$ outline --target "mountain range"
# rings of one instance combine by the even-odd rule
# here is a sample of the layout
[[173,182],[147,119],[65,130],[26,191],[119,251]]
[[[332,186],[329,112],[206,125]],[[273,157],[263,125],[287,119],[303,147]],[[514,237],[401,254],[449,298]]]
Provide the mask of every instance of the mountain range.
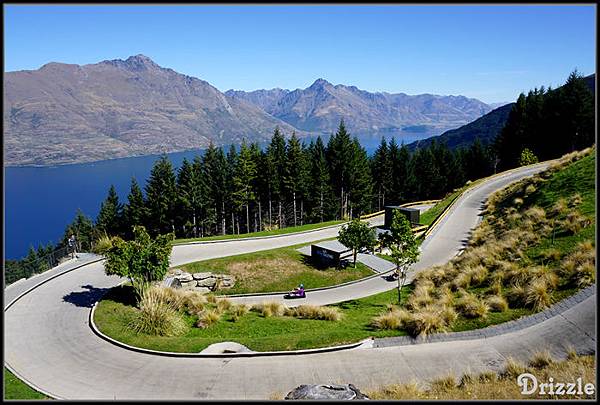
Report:
[[361,90],[354,86],[334,85],[321,78],[305,89],[287,90],[283,89],[259,90],[249,92],[230,90],[224,93],[233,98],[251,102],[273,116],[282,120],[299,129],[315,133],[328,134],[337,127],[342,118],[351,133],[358,136],[403,131],[422,131],[426,129],[440,133],[445,129],[454,128],[472,121],[491,110],[490,106],[478,100],[461,96],[442,96],[429,94],[409,95],[402,93],[392,94],[384,92],[373,93]]
[[4,165],[51,165],[84,162],[202,148],[212,142],[217,145],[240,143],[244,138],[250,141],[268,141],[277,125],[287,136],[294,132],[301,137],[334,132],[343,117],[350,134],[359,136],[402,131],[427,133],[437,135],[450,128],[455,128],[472,121],[491,110],[490,106],[478,100],[461,96],[414,95],[366,92],[353,86],[334,85],[320,78],[306,89],[287,90],[278,89],[247,92],[230,90],[223,93],[207,82],[160,66],[144,55],[135,55],[124,60],[118,59],[83,65],[51,62],[36,70],[6,72],[4,76]]

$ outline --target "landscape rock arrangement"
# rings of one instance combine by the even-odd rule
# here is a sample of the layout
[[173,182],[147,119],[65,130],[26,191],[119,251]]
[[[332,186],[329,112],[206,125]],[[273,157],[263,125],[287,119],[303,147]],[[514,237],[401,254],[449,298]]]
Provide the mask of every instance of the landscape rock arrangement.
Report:
[[287,400],[361,400],[370,399],[352,384],[347,384],[341,385],[333,384],[305,385],[303,384],[289,392],[285,398]]
[[185,272],[179,269],[172,269],[169,272],[163,283],[166,286],[174,288],[179,288],[196,291],[196,292],[205,293],[216,291],[217,289],[230,288],[235,284],[235,280],[233,276],[224,274],[219,274],[208,272],[191,273]]

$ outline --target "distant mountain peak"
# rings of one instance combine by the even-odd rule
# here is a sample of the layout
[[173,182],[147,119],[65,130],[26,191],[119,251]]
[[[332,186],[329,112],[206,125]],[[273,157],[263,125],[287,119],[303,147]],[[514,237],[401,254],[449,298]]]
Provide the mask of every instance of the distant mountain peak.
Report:
[[328,85],[330,85],[331,87],[332,84],[326,80],[322,78],[318,78],[310,87],[310,88],[321,87]]
[[125,60],[120,59],[108,60],[101,62],[102,63],[110,64],[117,67],[123,68],[134,71],[138,71],[156,69],[164,69],[157,64],[149,57],[142,54],[138,54],[129,57]]

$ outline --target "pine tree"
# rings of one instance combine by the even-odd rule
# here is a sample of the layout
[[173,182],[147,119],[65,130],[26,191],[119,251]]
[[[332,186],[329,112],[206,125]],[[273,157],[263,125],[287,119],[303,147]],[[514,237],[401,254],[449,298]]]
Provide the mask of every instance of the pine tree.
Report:
[[124,208],[124,216],[123,214],[124,222],[124,235],[129,239],[133,237],[133,226],[138,225],[145,225],[147,220],[148,215],[144,200],[143,194],[135,178],[132,177],[129,195],[128,196],[128,201]]
[[284,137],[277,126],[274,132],[273,136],[267,150],[267,161],[268,175],[271,179],[269,183],[269,222],[271,225],[272,219],[272,205],[275,200],[277,204],[277,210],[278,224],[281,229],[284,225],[283,210],[284,189],[283,178],[286,166],[286,143]]
[[116,235],[120,234],[122,227],[122,211],[123,207],[120,203],[114,185],[111,185],[109,189],[108,195],[104,202],[101,205],[96,221],[96,226],[99,231],[107,233],[109,235]]
[[309,200],[310,202],[310,211],[312,220],[322,222],[335,216],[335,197],[331,185],[328,165],[327,163],[325,147],[320,136],[316,140],[309,148],[309,152],[310,156],[309,161],[311,165],[309,182],[310,186]]
[[353,147],[351,139],[345,128],[343,120],[341,120],[337,132],[330,138],[327,148],[327,158],[329,163],[332,186],[335,194],[338,199],[340,218],[347,218],[349,214],[348,207],[348,196],[351,167],[353,160]]
[[172,165],[166,155],[164,155],[154,163],[150,176],[146,186],[146,204],[149,215],[148,220],[149,230],[153,235],[169,233],[174,232],[175,218],[175,207],[177,191],[176,186],[176,179]]
[[216,148],[211,142],[202,159],[203,175],[205,180],[206,194],[211,196],[213,205],[210,209],[216,218],[215,223],[215,233],[219,233],[219,227],[221,234],[226,235],[226,217],[227,189],[226,187],[228,174],[226,158],[222,148]]
[[392,173],[391,168],[389,152],[387,143],[384,137],[382,137],[380,144],[375,152],[371,161],[371,170],[373,178],[372,182],[377,195],[377,211],[382,210],[386,203],[386,195],[389,191],[388,187],[389,181],[392,177]]
[[79,209],[78,209],[74,220],[66,227],[60,246],[64,248],[68,245],[67,241],[71,235],[75,235],[79,251],[91,251],[92,243],[98,236],[93,223],[92,219],[87,216]]
[[349,170],[348,198],[350,211],[349,214],[350,218],[356,217],[371,211],[372,189],[372,179],[368,157],[366,150],[360,144],[359,140],[355,137],[352,143],[352,149],[350,172]]
[[[307,170],[305,158],[305,152],[294,132],[286,145],[286,164],[283,181],[287,199],[292,200],[293,214],[293,225],[298,226],[298,207],[299,201],[303,201],[306,187],[307,177]],[[302,211],[299,216],[302,217]]]
[[250,233],[250,226],[249,206],[255,199],[255,195],[252,186],[256,176],[256,167],[249,148],[244,140],[242,143],[237,161],[235,166],[235,170],[233,178],[233,199],[235,211],[239,214],[245,206],[246,216],[246,232]]

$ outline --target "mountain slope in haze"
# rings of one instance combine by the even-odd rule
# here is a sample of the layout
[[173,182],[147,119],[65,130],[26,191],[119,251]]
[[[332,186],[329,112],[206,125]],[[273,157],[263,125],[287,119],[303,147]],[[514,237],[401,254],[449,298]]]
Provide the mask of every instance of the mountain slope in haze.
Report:
[[[447,131],[441,135],[413,142],[407,145],[410,151],[419,147],[423,148],[428,146],[434,140],[439,143],[444,141],[450,149],[462,147],[469,147],[478,137],[482,144],[491,144],[507,122],[509,113],[515,103],[513,102],[495,109],[478,119],[470,123],[459,128]],[[595,74],[591,74],[583,78],[589,90],[595,95]]]
[[235,99],[242,99],[260,107],[270,114],[302,130],[328,134],[335,130],[343,117],[348,130],[354,135],[358,135],[390,132],[403,130],[418,131],[428,127],[438,129],[439,133],[446,129],[458,127],[474,120],[491,110],[490,106],[478,100],[461,96],[441,96],[428,94],[416,95],[381,93],[370,93],[354,86],[334,85],[323,79],[318,79],[307,89],[285,90],[280,89],[258,90],[250,92],[228,90],[225,94]]
[[490,144],[500,132],[504,126],[514,103],[509,103],[493,110],[483,116],[472,122],[459,128],[447,131],[441,135],[410,143],[407,146],[411,151],[417,148],[425,148],[429,146],[434,139],[438,143],[445,143],[451,149],[470,146],[477,137],[482,144]]
[[[244,137],[250,141],[270,139],[275,127],[279,126],[287,135],[296,129],[269,114],[253,104],[237,98],[228,97],[205,81],[161,67],[145,56],[137,55],[124,60],[119,59],[84,65],[49,63],[39,69],[4,73],[4,121],[5,165],[44,165],[94,161],[114,158],[184,150],[205,147],[212,141],[218,145],[241,142]],[[307,133],[296,131],[301,137]]]

